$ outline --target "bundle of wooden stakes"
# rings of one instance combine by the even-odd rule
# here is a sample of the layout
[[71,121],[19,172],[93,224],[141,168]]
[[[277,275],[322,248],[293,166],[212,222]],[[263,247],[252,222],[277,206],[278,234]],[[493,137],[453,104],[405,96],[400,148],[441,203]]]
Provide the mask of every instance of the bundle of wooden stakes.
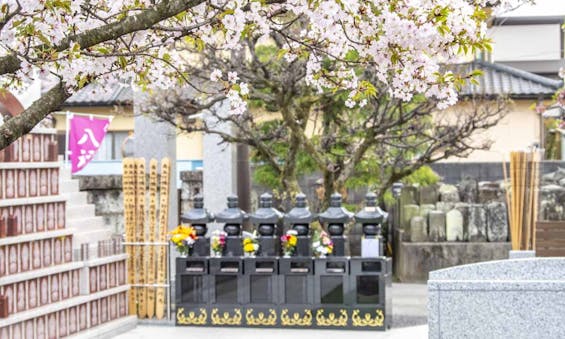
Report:
[[[168,206],[170,187],[170,159],[164,158],[161,163],[161,177],[159,191],[159,206],[157,206],[157,173],[158,161],[152,158],[149,164],[149,199],[148,209],[146,209],[146,181],[145,158],[124,158],[123,163],[124,222],[126,243],[136,243],[136,245],[126,245],[126,250],[129,255],[128,262],[128,283],[135,286],[130,289],[129,296],[129,313],[140,318],[151,318],[164,319],[166,312],[166,305],[165,301],[167,290],[163,286],[167,283],[167,253],[166,248],[168,224]],[[159,214],[157,217],[157,207],[159,207]]]
[[508,207],[512,250],[535,250],[535,227],[537,218],[538,210],[539,164],[539,153],[535,151],[528,152],[520,151],[510,152],[510,172],[508,177],[506,164],[503,164],[503,170],[507,186],[506,195]]

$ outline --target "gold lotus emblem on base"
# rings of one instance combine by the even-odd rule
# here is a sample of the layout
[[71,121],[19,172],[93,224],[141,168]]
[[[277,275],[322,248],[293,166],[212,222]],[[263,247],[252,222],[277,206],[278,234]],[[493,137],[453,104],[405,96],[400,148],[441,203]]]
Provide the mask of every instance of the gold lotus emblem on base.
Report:
[[375,317],[371,317],[371,313],[365,313],[363,317],[359,316],[360,310],[356,309],[358,310],[353,310],[352,317],[352,325],[355,327],[382,327],[384,323],[384,315],[382,310],[375,310]]
[[277,316],[275,309],[269,309],[267,317],[264,312],[258,312],[256,316],[253,313],[253,309],[251,308],[246,310],[246,321],[247,325],[256,326],[276,326]]
[[188,316],[184,314],[184,308],[179,308],[177,311],[177,322],[178,324],[187,325],[206,325],[207,315],[206,309],[202,308],[199,309],[199,314],[197,317],[195,312],[193,311],[188,312]]
[[324,309],[318,309],[316,315],[316,326],[339,326],[343,327],[347,326],[348,319],[348,315],[346,309],[340,309],[339,312],[340,316],[339,317],[333,312],[329,312],[327,316],[324,315]]

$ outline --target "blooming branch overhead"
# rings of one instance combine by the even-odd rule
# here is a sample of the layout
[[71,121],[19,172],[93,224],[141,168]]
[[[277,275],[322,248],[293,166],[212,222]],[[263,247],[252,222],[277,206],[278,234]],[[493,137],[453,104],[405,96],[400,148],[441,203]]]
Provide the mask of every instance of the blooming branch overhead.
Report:
[[[197,82],[186,62],[187,57],[177,50],[178,45],[187,44],[201,48],[206,46],[225,51],[239,51],[241,38],[250,35],[276,35],[285,42],[281,57],[290,62],[298,57],[308,61],[306,81],[319,92],[343,89],[349,92],[348,106],[363,104],[365,98],[375,94],[374,83],[359,81],[355,70],[363,66],[375,68],[379,81],[387,84],[392,96],[406,100],[419,93],[439,99],[441,108],[456,102],[455,88],[457,77],[440,69],[440,62],[450,62],[463,52],[489,48],[485,25],[486,13],[481,6],[490,1],[478,0],[201,0],[122,0],[2,0],[0,8],[0,79],[4,88],[24,87],[39,76],[51,76],[60,86],[63,95],[56,96],[57,100],[64,101],[71,93],[93,81],[102,80],[106,83],[129,78],[142,89],[161,88],[183,85],[193,86]],[[221,86],[211,86],[202,100],[218,95],[228,95],[234,114],[245,111],[245,97],[252,85],[239,80],[238,74],[223,74],[213,70],[210,79]],[[45,109],[55,107],[57,102],[45,102]],[[327,60],[334,62],[331,68],[324,67]],[[48,114],[35,106],[36,114]],[[509,1],[493,1],[498,5]]]

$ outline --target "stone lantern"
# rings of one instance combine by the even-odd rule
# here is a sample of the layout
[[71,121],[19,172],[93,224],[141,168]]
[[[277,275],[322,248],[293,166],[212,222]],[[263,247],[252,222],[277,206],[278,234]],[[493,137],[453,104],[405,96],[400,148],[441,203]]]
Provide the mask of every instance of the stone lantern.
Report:
[[362,224],[363,236],[364,234],[361,246],[362,257],[375,257],[383,255],[383,247],[381,233],[382,222],[386,219],[387,213],[383,212],[377,204],[377,196],[375,193],[369,192],[366,197],[365,207],[355,215],[355,222]]
[[227,208],[217,214],[216,221],[220,223],[224,223],[224,230],[227,234],[226,243],[224,250],[225,256],[242,256],[243,254],[241,234],[243,222],[248,219],[247,213],[238,207],[238,198],[235,196],[229,196],[227,199]]
[[282,219],[283,213],[272,207],[272,194],[265,193],[260,196],[259,203],[259,207],[250,217],[251,222],[256,226],[259,234],[259,256],[276,256],[279,252],[279,242],[277,238],[277,233],[276,231],[278,222]]
[[349,222],[354,215],[342,206],[342,196],[338,193],[331,194],[330,205],[327,210],[322,213],[318,216],[320,223],[327,225],[327,229],[333,242],[334,246],[333,255],[338,256],[345,256],[345,241],[346,237],[344,236],[345,224]]
[[307,205],[306,196],[302,193],[296,194],[296,205],[284,217],[284,222],[297,232],[297,241],[296,256],[304,256],[311,257],[311,248],[310,244],[311,240],[310,231],[310,223],[315,220],[315,215],[311,213]]
[[191,224],[195,231],[198,237],[193,247],[194,254],[197,256],[208,256],[210,253],[210,242],[208,237],[206,237],[207,229],[207,224],[214,221],[214,215],[204,208],[204,204],[202,195],[196,195],[194,198],[194,208],[181,215],[181,222],[183,223]]

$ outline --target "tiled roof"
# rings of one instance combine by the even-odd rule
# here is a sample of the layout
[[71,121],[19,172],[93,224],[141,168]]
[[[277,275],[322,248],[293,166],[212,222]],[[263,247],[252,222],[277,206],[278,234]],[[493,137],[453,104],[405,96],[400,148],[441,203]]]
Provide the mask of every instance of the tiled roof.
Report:
[[132,88],[129,84],[119,83],[104,86],[100,84],[90,84],[71,96],[63,105],[67,107],[72,106],[102,106],[125,105],[131,105],[133,102],[133,93]]
[[454,73],[463,74],[468,74],[474,70],[481,70],[483,75],[477,77],[478,85],[468,83],[461,89],[460,94],[466,96],[475,95],[491,97],[493,96],[506,95],[512,98],[529,98],[550,97],[559,89],[564,85],[562,81],[548,78],[505,65],[480,61],[469,62],[471,63],[455,64],[450,66]]

